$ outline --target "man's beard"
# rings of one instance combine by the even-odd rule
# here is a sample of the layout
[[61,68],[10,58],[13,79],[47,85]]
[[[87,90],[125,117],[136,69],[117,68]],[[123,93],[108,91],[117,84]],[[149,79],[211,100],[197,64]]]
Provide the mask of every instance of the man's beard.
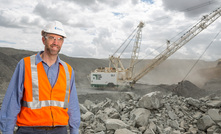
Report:
[[56,51],[51,48],[50,49],[50,45],[49,48],[47,45],[46,47],[46,51],[50,53],[52,55],[56,55],[60,52],[61,48],[58,48],[58,51]]

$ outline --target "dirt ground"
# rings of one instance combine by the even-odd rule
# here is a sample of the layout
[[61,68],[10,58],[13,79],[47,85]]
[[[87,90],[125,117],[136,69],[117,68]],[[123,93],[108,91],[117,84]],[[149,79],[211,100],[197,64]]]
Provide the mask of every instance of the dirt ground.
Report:
[[216,94],[217,95],[221,95],[221,87],[220,83],[217,83],[218,87],[217,85],[218,88],[214,90],[204,89],[198,87],[191,82],[189,81],[183,81],[183,82],[176,84],[168,85],[164,84],[158,85],[138,84],[135,84],[134,88],[126,88],[122,89],[114,88],[77,88],[78,95],[79,101],[80,103],[84,103],[85,100],[98,101],[102,101],[106,99],[107,98],[114,100],[118,100],[122,98],[126,93],[133,93],[139,96],[142,96],[148,93],[156,91],[160,91],[164,93],[165,95],[171,93],[176,94],[180,96],[186,97],[199,98],[207,96]]

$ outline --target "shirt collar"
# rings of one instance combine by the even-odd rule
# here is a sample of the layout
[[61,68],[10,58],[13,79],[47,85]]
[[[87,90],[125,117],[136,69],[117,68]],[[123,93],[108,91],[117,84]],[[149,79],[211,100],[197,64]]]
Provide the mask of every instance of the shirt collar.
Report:
[[[44,52],[45,51],[41,51],[37,53],[39,54],[36,55],[36,66],[39,62],[43,62],[43,60],[40,56],[40,54]],[[57,63],[62,64],[63,65],[59,57],[59,55],[56,62]]]

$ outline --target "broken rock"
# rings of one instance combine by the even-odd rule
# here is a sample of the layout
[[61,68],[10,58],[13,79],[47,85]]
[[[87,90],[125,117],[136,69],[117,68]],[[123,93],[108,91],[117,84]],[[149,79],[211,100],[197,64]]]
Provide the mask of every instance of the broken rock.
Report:
[[125,128],[123,129],[117,129],[114,134],[136,134],[134,133],[129,130]]
[[209,109],[208,112],[209,117],[210,116],[213,121],[217,122],[221,122],[221,114],[219,113],[219,109]]
[[88,111],[89,112],[84,113],[86,114],[81,115],[81,117],[83,121],[87,121],[91,119],[92,117],[93,119],[94,114],[93,113]]
[[138,127],[146,126],[148,123],[149,117],[151,113],[149,110],[143,108],[139,108],[137,109],[136,109],[132,111],[130,116],[131,120],[134,120],[135,121],[135,125]]
[[199,130],[203,130],[204,131],[216,123],[211,119],[209,115],[205,115],[197,121],[197,125]]
[[122,128],[126,128],[129,126],[122,121],[118,119],[107,119],[105,123],[106,123],[106,128],[109,130],[113,129],[114,130],[121,129]]
[[162,101],[161,103],[163,96],[163,94],[161,92],[157,91],[155,92],[154,92],[147,94],[142,97],[141,98],[138,103],[138,106],[142,108],[153,109],[157,109],[161,107],[162,105]]

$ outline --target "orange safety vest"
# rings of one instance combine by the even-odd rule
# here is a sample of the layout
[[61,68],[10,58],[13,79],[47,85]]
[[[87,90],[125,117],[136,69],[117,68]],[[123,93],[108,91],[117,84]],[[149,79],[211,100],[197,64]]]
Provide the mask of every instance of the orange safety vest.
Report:
[[36,56],[35,55],[28,57],[24,58],[25,69],[24,84],[24,89],[20,112],[17,116],[17,126],[61,126],[68,125],[68,121],[69,117],[67,111],[68,111],[68,107],[70,88],[70,82],[72,70],[71,66],[63,61],[60,61],[63,63],[59,65],[59,72],[57,80],[53,88],[52,88],[50,84],[42,63],[42,61],[36,65],[35,62]]

